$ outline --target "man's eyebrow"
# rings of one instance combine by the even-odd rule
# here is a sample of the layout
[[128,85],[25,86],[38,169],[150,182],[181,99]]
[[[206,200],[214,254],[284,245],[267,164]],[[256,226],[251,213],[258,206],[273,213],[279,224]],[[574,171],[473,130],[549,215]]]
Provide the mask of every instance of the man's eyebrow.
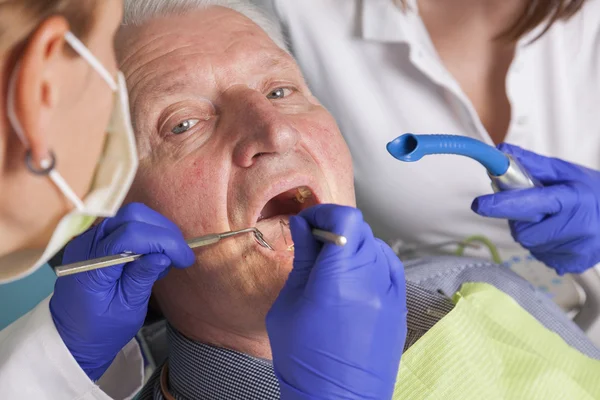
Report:
[[289,57],[284,57],[280,55],[267,55],[269,56],[261,57],[257,65],[262,68],[269,70],[279,68],[288,69],[294,65],[293,61],[288,58]]
[[166,83],[162,82],[154,86],[151,90],[152,94],[159,94],[162,96],[169,96],[174,95],[181,92],[190,86],[184,82],[175,80],[177,81]]

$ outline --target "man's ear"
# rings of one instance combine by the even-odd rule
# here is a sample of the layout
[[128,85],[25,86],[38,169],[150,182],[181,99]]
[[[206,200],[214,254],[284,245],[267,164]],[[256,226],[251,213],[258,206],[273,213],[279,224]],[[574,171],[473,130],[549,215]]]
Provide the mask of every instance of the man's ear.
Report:
[[68,55],[65,48],[68,44],[64,40],[65,33],[69,31],[69,25],[65,18],[60,16],[53,16],[42,22],[29,39],[24,49],[23,54],[17,66],[15,88],[15,106],[16,114],[20,122],[35,164],[39,166],[41,161],[49,158],[48,133],[46,127],[51,123],[51,115],[55,110],[59,96],[61,83],[56,70]]

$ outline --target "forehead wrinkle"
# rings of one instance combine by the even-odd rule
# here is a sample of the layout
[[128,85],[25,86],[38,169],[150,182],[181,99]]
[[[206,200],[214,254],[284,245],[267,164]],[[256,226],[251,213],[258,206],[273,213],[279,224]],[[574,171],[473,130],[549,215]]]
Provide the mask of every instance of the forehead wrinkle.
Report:
[[[255,80],[263,80],[264,76],[278,69],[299,72],[290,55],[281,49],[266,35],[255,31],[260,27],[248,25],[243,28],[254,28],[249,33],[249,29],[236,29],[212,41],[207,41],[203,34],[196,32],[173,32],[158,34],[152,37],[123,59],[122,65],[130,86],[133,109],[139,118],[139,111],[143,111],[145,122],[154,118],[152,112],[161,106],[167,96],[175,97],[182,92],[188,92],[210,98],[221,90],[238,83],[254,86]],[[141,125],[145,125],[143,121],[138,121]]]
[[[219,78],[219,81],[234,80],[235,82],[229,82],[228,86],[234,83],[250,84],[254,80],[258,79],[262,80],[263,76],[281,71],[298,71],[297,67],[288,54],[282,51],[274,51],[275,47],[270,46],[271,41],[260,45],[245,43],[241,40],[236,40],[228,46],[226,50],[231,50],[229,55],[225,52],[227,63],[218,65],[211,64],[212,68],[217,70],[214,76]],[[233,72],[234,78],[225,78]],[[240,46],[243,50],[239,51],[236,47]],[[242,82],[237,82],[238,80],[242,80]]]
[[[145,74],[140,76],[132,88],[132,102],[135,109],[138,103],[140,103],[145,106],[146,111],[151,111],[161,106],[161,103],[170,102],[172,97],[177,97],[184,92],[188,98],[189,96],[196,97],[200,96],[205,97],[208,93],[198,93],[198,87],[194,86],[194,82],[202,81],[196,77],[199,73],[202,76],[205,87],[212,84],[216,87],[212,65],[207,65],[202,67],[202,72],[198,72],[197,63],[191,62],[186,65],[182,63],[167,63],[173,66],[167,71],[162,72],[158,75],[151,69]],[[174,103],[178,99],[173,99]]]
[[[133,60],[137,59],[138,56],[143,55],[149,55],[153,53],[153,51],[146,51],[150,46],[155,45],[154,50],[162,48],[156,42],[160,41],[167,36],[174,35],[171,33],[167,32],[160,34],[156,35],[150,38],[147,42],[140,45],[136,48],[136,44],[139,40],[133,39],[132,43],[128,43],[123,47],[128,48],[133,47],[134,50],[120,60],[120,65],[123,69],[127,69],[129,62],[133,63]],[[128,33],[138,38],[143,36],[146,32],[146,30],[142,30],[138,28],[134,31]],[[120,32],[122,36],[124,32]],[[171,41],[166,43],[172,43]]]
[[[125,68],[126,74],[126,80],[130,82],[133,80],[134,84],[130,86],[130,91],[135,92],[140,84],[144,82],[146,79],[155,75],[155,71],[152,67],[156,64],[160,65],[162,59],[183,49],[192,47],[190,44],[185,46],[171,49],[163,53],[150,58],[140,63],[133,71],[127,71]],[[180,57],[185,57],[188,55],[184,54]],[[173,64],[177,67],[179,65]],[[148,71],[144,73],[145,69]],[[165,75],[163,72],[161,75]]]
[[[287,53],[277,47],[265,33],[251,21],[240,15],[234,14],[227,10],[220,10],[228,12],[218,14],[216,18],[212,18],[198,31],[189,32],[185,24],[176,25],[171,32],[153,34],[149,26],[145,29],[137,30],[138,39],[148,33],[153,35],[147,42],[123,59],[122,65],[129,83],[134,82],[129,88],[132,93],[143,90],[140,86],[154,73],[149,72],[138,78],[139,70],[150,69],[158,61],[186,49],[195,48],[190,53],[200,53],[204,59],[211,59],[214,55],[217,59],[224,55],[229,62],[216,66],[217,69],[232,70],[239,69],[242,65],[245,72],[256,67],[262,67],[261,73],[266,68],[272,68],[290,61]],[[223,23],[228,22],[228,31],[216,31],[225,34],[216,40],[209,40],[205,37],[207,29],[219,22]],[[264,58],[264,49],[272,53],[274,49],[280,50],[279,58],[273,55]],[[215,65],[205,62],[203,66],[208,66],[213,71]],[[254,44],[253,50],[248,50],[248,40]],[[190,54],[178,54],[183,59],[189,58]],[[130,63],[138,66],[127,72]],[[158,91],[164,88],[153,87],[153,91]],[[184,62],[177,62],[187,69]],[[238,47],[242,47],[242,51],[238,51]],[[139,58],[139,64],[134,61]],[[225,42],[226,47],[220,46]],[[256,41],[262,44],[257,46]]]
[[[185,89],[189,91],[192,86],[189,82],[195,80],[194,72],[198,69],[195,63],[165,62],[164,57],[175,54],[176,50],[172,50],[158,57],[154,57],[152,60],[136,69],[136,76],[129,74],[128,78],[131,104],[135,114],[139,108],[144,108],[146,114],[154,109],[156,99],[162,100],[167,95],[175,95]],[[202,75],[205,77],[212,76],[212,66],[203,66]],[[175,59],[187,58],[189,52],[184,52],[187,54],[179,55]],[[159,64],[157,69],[153,68],[155,64]],[[184,46],[190,49],[191,46]]]
[[[152,63],[159,62],[157,58],[144,66],[149,68],[147,73],[138,77],[130,90],[137,93],[133,98],[142,97],[146,103],[148,95],[157,98],[175,95],[184,91],[196,91],[199,87],[194,87],[194,83],[201,82],[205,88],[205,93],[194,93],[208,98],[213,94],[208,91],[223,89],[234,83],[248,84],[247,76],[251,76],[253,72],[259,72],[255,75],[264,75],[279,67],[283,70],[294,70],[294,64],[285,57],[278,57],[273,55],[248,58],[248,53],[255,54],[262,52],[250,49],[242,53],[235,52],[227,58],[228,62],[224,64],[216,64],[211,62],[205,63],[199,68],[199,63],[189,56],[197,55],[200,59],[209,60],[217,52],[204,52],[195,54],[191,52],[183,55],[178,54],[176,59],[189,59],[188,63],[167,63],[176,67],[163,72],[157,77],[155,73],[150,67]],[[231,75],[232,70],[237,70],[233,78]],[[169,51],[164,57],[174,53],[174,51]],[[138,68],[138,74],[142,68]]]
[[[129,77],[134,77],[136,73],[145,68],[147,68],[161,59],[169,56],[170,55],[186,48],[192,47],[192,45],[188,45],[184,46],[175,48],[151,58],[143,63],[142,63],[129,74]],[[184,54],[179,56],[183,57],[187,56],[190,54]]]

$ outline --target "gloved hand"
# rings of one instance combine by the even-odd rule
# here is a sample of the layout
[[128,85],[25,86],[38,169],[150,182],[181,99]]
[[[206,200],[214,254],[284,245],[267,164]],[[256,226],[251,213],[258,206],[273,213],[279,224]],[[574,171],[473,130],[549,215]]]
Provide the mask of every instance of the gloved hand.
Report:
[[531,175],[542,183],[545,187],[503,192],[476,198],[472,205],[472,209],[482,216],[508,219],[513,238],[529,251],[535,258],[556,270],[558,274],[571,273],[580,273],[600,262],[600,172],[589,169],[557,159],[541,156],[512,145],[502,144],[499,149],[515,158],[528,170]]
[[50,310],[56,327],[66,346],[80,366],[93,381],[98,380],[103,375],[121,349],[132,339],[143,324],[147,311],[148,303],[154,282],[166,274],[171,264],[179,269],[193,264],[195,255],[187,245],[178,227],[160,214],[141,204],[124,205],[115,217],[107,219],[70,242],[65,249],[63,264],[121,253],[125,251],[147,255],[130,263],[67,276],[57,279],[53,296],[50,301]]
[[[369,226],[364,222],[360,211],[354,208],[332,205],[319,205],[303,211],[296,217],[291,218],[290,225],[295,251],[293,268],[284,287],[267,315],[266,323],[271,345],[275,372],[279,380],[282,399],[391,399],[406,335],[406,300],[404,270],[401,262],[387,245],[374,237]],[[318,228],[345,235],[349,241],[344,247],[320,243],[311,235],[311,228]]]

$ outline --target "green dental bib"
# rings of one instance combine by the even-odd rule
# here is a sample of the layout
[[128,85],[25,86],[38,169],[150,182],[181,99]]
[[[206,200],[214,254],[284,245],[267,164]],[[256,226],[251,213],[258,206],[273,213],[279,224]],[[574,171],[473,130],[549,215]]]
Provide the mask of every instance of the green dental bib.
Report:
[[393,399],[430,399],[451,400],[455,399],[492,400],[498,399],[557,400],[600,399],[600,361],[594,360],[580,353],[565,343],[559,336],[548,330],[509,296],[491,285],[480,283],[466,283],[453,297],[455,308],[434,326],[403,355]]

